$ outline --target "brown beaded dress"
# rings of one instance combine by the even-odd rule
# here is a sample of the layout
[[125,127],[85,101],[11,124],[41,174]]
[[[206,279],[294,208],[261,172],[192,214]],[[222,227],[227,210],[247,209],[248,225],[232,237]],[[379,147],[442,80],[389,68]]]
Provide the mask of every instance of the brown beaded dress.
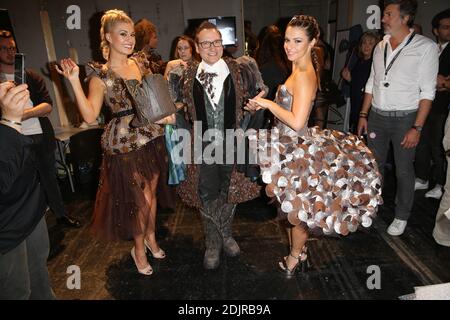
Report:
[[[378,205],[382,203],[381,192],[381,177],[375,160],[371,152],[362,141],[354,135],[327,129],[321,130],[316,127],[310,128],[304,127],[298,133],[278,120],[276,126],[270,133],[260,130],[257,143],[259,153],[258,156],[263,182],[267,183],[266,192],[270,197],[276,197],[279,203],[281,211],[291,224],[296,225],[306,223],[309,229],[320,227],[326,235],[334,232],[344,235],[356,231],[361,223],[365,228],[370,226],[377,210]],[[291,110],[293,97],[283,84],[278,90],[275,102],[286,110]]]
[[[97,64],[87,64],[87,81],[92,77],[98,77],[105,83],[104,102],[110,109],[114,117],[106,126],[102,138],[103,158],[91,229],[94,234],[107,240],[130,239],[137,235],[144,233],[142,226],[146,226],[150,221],[150,207],[146,199],[144,191],[148,192],[151,180],[159,174],[158,195],[158,202],[165,202],[171,197],[167,184],[167,166],[168,160],[165,146],[163,126],[155,124],[138,128],[131,128],[129,124],[134,115],[131,98],[126,88],[125,81],[134,86],[142,85],[138,80],[126,80],[121,78],[105,65]],[[131,57],[137,64],[143,76],[148,73],[148,63],[143,53],[137,53]]]

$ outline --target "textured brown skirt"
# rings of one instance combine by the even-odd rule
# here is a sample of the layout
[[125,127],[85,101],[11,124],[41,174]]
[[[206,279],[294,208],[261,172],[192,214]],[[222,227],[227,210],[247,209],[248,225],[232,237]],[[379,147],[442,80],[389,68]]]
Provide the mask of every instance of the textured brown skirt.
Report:
[[157,194],[157,200],[162,207],[167,206],[175,197],[167,184],[168,164],[168,159],[163,135],[151,141],[138,150],[118,155],[105,154],[103,158],[91,229],[95,235],[105,240],[128,240],[145,232],[144,227],[154,225],[150,215],[150,205],[146,198],[152,181],[156,175],[159,175]]

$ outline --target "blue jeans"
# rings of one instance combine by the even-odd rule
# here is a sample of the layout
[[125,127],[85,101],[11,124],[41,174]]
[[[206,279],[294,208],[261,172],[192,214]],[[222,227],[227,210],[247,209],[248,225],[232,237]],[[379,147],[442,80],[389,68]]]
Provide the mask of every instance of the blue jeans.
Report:
[[0,255],[0,300],[10,299],[19,300],[27,299],[44,300],[56,299],[51,287],[47,266],[47,260],[49,252],[49,242],[47,226],[44,216],[29,236],[25,240],[12,250],[3,255]]

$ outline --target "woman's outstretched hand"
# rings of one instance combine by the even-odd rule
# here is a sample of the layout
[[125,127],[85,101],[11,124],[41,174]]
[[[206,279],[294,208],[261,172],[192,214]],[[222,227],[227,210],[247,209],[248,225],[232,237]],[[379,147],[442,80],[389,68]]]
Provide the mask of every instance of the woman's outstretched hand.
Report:
[[174,124],[176,123],[176,119],[175,114],[172,114],[156,122],[155,123],[155,124],[164,125],[170,124]]
[[261,97],[265,95],[265,91],[261,91],[258,95],[251,99],[249,99],[244,109],[248,111],[253,112],[257,111],[261,109],[267,109],[269,105],[270,100],[268,100]]
[[70,81],[78,79],[79,75],[79,68],[77,64],[69,58],[65,59],[62,59],[60,63],[61,69],[58,65],[54,65],[57,72],[61,75],[62,75]]

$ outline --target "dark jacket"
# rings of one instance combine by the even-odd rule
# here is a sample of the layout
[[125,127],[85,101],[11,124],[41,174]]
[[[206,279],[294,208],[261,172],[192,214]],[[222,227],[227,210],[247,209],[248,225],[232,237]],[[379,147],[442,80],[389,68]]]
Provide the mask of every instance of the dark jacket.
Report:
[[[447,115],[450,101],[450,93],[449,89],[444,91],[436,91],[435,99],[434,99],[431,112],[436,113],[443,113]],[[449,43],[439,57],[439,69],[438,74],[446,77],[450,75],[450,45]]]
[[[42,77],[31,69],[26,69],[26,82],[28,86],[28,90],[30,91],[30,98],[34,106],[38,105],[42,103],[48,103],[51,105],[53,103],[48,91],[46,88],[45,83]],[[39,121],[43,132],[44,138],[44,148],[49,152],[54,151],[56,147],[54,130],[50,121],[48,117],[39,117]]]
[[43,217],[46,207],[46,203],[45,198],[40,186],[36,165],[35,155],[32,150],[32,140],[13,129],[7,126],[0,124],[0,230],[0,254],[4,254],[19,245],[34,229],[37,224]]
[[[254,97],[256,88],[250,88],[250,84],[255,85],[255,82],[249,80],[252,78],[247,69],[242,67],[239,63],[234,60],[228,58],[224,58],[230,71],[230,75],[224,82],[224,92],[225,96],[224,124],[224,129],[247,129],[255,125],[250,121],[244,121],[245,117],[243,108],[246,99]],[[187,117],[190,122],[201,121],[203,130],[208,127],[204,99],[204,90],[196,79],[196,75],[199,64],[198,62],[192,62],[184,72],[181,87],[183,99],[187,107]],[[241,203],[255,198],[259,196],[261,187],[255,183],[241,171],[239,171],[237,165],[235,165],[231,175],[228,197],[228,203]],[[187,164],[187,176],[186,180],[182,182],[178,188],[178,193],[185,204],[198,208],[202,206],[198,192],[199,178],[199,167],[191,158],[191,164]],[[192,146],[192,150],[194,150],[193,144],[194,132],[191,130]],[[194,157],[194,151],[190,156]],[[247,122],[244,127],[243,122]]]

